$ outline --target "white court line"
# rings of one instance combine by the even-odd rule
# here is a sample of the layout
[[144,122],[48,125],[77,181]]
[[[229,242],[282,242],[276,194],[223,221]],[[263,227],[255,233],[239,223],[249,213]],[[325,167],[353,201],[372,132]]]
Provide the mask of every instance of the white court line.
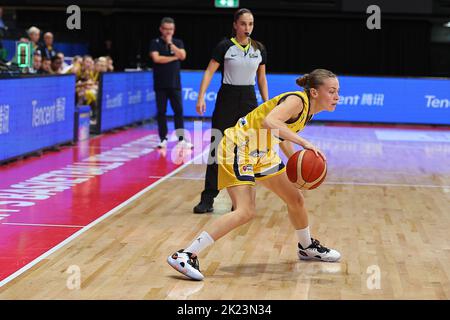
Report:
[[154,188],[161,183],[166,180],[173,175],[177,173],[182,170],[197,159],[203,156],[205,152],[209,150],[209,148],[178,168],[154,183],[139,192],[127,200],[92,222],[67,238],[63,241],[40,256],[29,263],[0,282],[0,287],[1,287],[22,274],[47,257],[67,244],[85,232],[110,216],[114,214],[122,208],[135,200],[148,191]]
[[[348,185],[369,186],[392,187],[406,187],[429,188],[450,188],[450,185],[436,185],[416,184],[404,184],[386,183],[382,183],[360,182],[344,182],[346,181],[341,182],[337,181],[336,182],[330,181],[328,181],[323,183],[325,185]],[[202,177],[170,177],[170,179],[189,180],[204,180],[204,178]],[[159,176],[149,176],[149,178],[162,178]]]
[[6,223],[1,223],[5,225],[26,226],[34,226],[53,227],[59,227],[76,228],[82,228],[86,226],[74,225],[64,225],[46,224],[42,224],[24,223],[10,223],[4,222]]
[[[102,150],[111,149],[111,147],[105,146],[84,146],[74,145],[76,146],[72,146],[69,148],[80,149],[97,149]],[[113,146],[112,148],[114,148]]]
[[427,188],[450,188],[450,185],[434,185],[414,184],[405,184],[385,183],[377,183],[357,182],[324,182],[324,184],[337,185],[351,185],[366,186],[370,186],[391,187],[408,187]]
[[[170,177],[170,179],[188,180],[204,180],[204,178],[198,177]],[[160,176],[149,176],[149,178],[156,178],[158,179],[162,177]]]
[[[360,141],[341,139],[322,137],[314,135],[310,135],[310,139],[314,140],[318,143],[328,143],[332,142],[341,143],[349,145],[357,145],[361,146],[370,145],[377,145],[387,149],[395,148],[396,149],[412,150],[423,149],[427,147],[427,145],[405,145],[405,143],[413,143],[417,144],[420,143],[425,144],[421,141],[414,141],[392,140],[364,140]],[[450,141],[447,142],[433,142],[439,145],[445,145],[446,148]],[[308,138],[307,134],[305,138]],[[402,143],[404,144],[397,144]]]

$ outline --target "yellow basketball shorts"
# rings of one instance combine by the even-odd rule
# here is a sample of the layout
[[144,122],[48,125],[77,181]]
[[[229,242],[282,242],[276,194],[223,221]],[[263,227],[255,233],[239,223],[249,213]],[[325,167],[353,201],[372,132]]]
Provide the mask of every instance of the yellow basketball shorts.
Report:
[[242,185],[255,185],[255,181],[264,180],[282,173],[286,170],[284,163],[276,152],[271,149],[259,150],[257,149],[251,150],[248,143],[237,143],[227,135],[227,130],[219,145],[217,158],[218,160],[218,189],[220,190],[231,186]]

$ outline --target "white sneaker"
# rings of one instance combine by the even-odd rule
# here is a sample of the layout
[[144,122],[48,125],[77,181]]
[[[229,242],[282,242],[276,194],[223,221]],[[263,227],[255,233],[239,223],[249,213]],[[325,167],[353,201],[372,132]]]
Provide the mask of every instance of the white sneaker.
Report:
[[185,149],[193,149],[194,147],[192,143],[188,142],[185,140],[181,140],[177,145],[178,148]]
[[192,279],[200,281],[204,279],[204,277],[199,269],[199,262],[197,257],[193,257],[193,254],[189,252],[186,252],[182,249],[169,256],[167,259],[168,264],[181,273]]
[[339,260],[341,256],[339,252],[333,249],[330,249],[320,244],[318,240],[311,238],[312,241],[311,245],[304,249],[299,242],[298,245],[298,255],[299,259],[304,260],[316,260],[328,262],[335,262]]
[[157,147],[160,149],[168,147],[167,146],[168,141],[167,139],[163,139],[158,145]]

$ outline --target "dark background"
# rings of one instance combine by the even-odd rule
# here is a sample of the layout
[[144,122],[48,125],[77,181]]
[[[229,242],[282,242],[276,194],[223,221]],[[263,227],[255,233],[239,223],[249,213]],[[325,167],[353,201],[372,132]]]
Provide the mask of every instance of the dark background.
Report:
[[[252,9],[255,19],[255,27],[252,37],[266,45],[268,52],[267,72],[303,73],[318,67],[326,68],[340,74],[367,75],[424,76],[450,77],[450,29],[443,26],[450,18],[450,0],[276,0],[272,1],[240,0],[240,6]],[[159,22],[163,16],[172,16],[176,22],[176,36],[184,41],[188,56],[181,66],[185,69],[204,69],[209,61],[213,47],[224,37],[230,36],[234,9],[214,9],[214,0],[139,0],[67,1],[61,0],[45,1],[1,0],[1,4],[6,11],[4,20],[21,32],[32,25],[38,26],[41,30],[54,32],[56,41],[88,42],[91,55],[97,56],[105,54],[104,41],[110,39],[113,44],[112,53],[117,69],[135,67],[137,63],[151,67],[148,57],[148,47],[150,39],[159,36]],[[77,3],[81,9],[81,30],[70,31],[66,27],[66,6]],[[378,4],[381,9],[381,30],[370,30],[365,26],[368,15],[365,10],[369,4]],[[17,33],[9,37],[18,37]]]

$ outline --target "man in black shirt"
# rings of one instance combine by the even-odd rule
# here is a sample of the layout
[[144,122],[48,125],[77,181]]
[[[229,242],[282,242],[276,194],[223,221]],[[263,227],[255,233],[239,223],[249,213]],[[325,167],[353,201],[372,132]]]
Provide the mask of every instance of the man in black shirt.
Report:
[[44,58],[49,59],[51,60],[56,54],[57,53],[53,45],[54,38],[52,33],[50,32],[46,32],[43,37],[44,39],[44,43],[39,49],[41,53],[41,56],[46,57]]
[[161,36],[151,41],[150,46],[150,55],[154,63],[153,69],[154,85],[157,107],[157,117],[159,136],[161,141],[158,147],[163,149],[167,144],[167,134],[168,132],[166,115],[167,101],[169,98],[174,114],[176,132],[183,148],[193,148],[192,144],[184,140],[184,127],[181,90],[180,69],[181,61],[185,60],[186,56],[183,41],[172,37],[175,31],[175,24],[172,18],[166,17],[161,20],[160,28]]

